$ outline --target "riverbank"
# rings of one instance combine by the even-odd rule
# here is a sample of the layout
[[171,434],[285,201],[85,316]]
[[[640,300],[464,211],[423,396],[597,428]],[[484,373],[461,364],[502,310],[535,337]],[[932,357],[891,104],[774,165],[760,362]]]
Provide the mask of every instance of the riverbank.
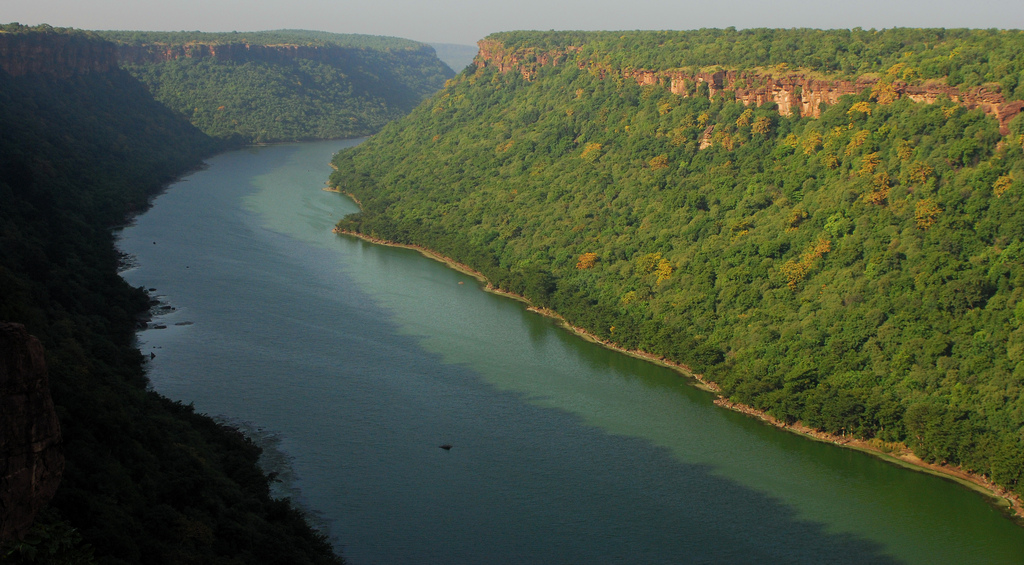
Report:
[[[612,342],[604,340],[583,328],[572,325],[554,310],[536,307],[527,297],[497,288],[481,273],[471,267],[423,246],[399,243],[336,227],[332,231],[337,234],[351,236],[371,243],[414,250],[427,257],[478,280],[485,291],[517,300],[525,305],[527,310],[555,320],[564,328],[582,338],[611,350],[673,369],[688,379],[692,384],[717,396],[714,402],[718,406],[757,418],[770,425],[816,440],[861,451],[886,461],[915,471],[924,472],[954,481],[990,498],[1013,521],[1024,527],[1024,500],[1019,496],[990,481],[983,475],[966,471],[958,467],[925,462],[914,454],[905,444],[885,442],[876,439],[868,440],[819,431],[797,422],[790,424],[775,418],[766,412],[740,403],[733,402],[724,396],[718,384],[695,372],[688,366],[648,352],[626,349]],[[361,206],[355,198],[341,190],[331,190],[348,196]]]

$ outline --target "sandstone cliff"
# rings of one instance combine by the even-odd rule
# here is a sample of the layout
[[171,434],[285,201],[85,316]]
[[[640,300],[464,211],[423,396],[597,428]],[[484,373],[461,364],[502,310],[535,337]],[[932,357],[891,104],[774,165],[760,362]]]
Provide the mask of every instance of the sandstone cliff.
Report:
[[0,322],[0,540],[6,540],[23,535],[31,526],[37,513],[53,496],[60,482],[64,467],[64,459],[61,448],[61,432],[53,402],[50,395],[47,371],[42,344],[19,324]]
[[[689,72],[678,70],[615,69],[597,62],[575,58],[577,48],[569,47],[563,50],[509,49],[499,41],[483,40],[478,43],[480,49],[476,61],[477,67],[493,66],[500,72],[518,71],[528,80],[533,80],[539,68],[547,65],[575,64],[581,69],[587,69],[602,77],[615,75],[636,81],[640,85],[663,85],[680,96],[691,96],[700,91],[696,85],[707,85],[708,96],[729,95],[745,104],[758,106],[767,102],[775,102],[781,115],[790,115],[796,112],[803,116],[820,117],[822,104],[834,104],[844,95],[859,94],[878,85],[879,79],[870,77],[860,77],[853,81],[810,78],[802,73],[772,74],[754,71]],[[904,96],[917,102],[932,103],[950,100],[969,109],[980,109],[998,120],[1003,136],[1009,133],[1008,123],[1024,108],[1024,100],[1007,101],[1001,93],[980,87],[963,90],[935,82],[913,85],[898,80],[886,85],[879,102],[889,102]]]

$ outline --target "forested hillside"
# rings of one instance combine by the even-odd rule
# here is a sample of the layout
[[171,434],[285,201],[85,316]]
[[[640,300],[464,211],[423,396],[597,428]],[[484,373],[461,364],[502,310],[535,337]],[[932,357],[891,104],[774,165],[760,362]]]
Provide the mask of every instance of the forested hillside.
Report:
[[883,451],[908,446],[926,461],[959,465],[1024,494],[1024,211],[1024,118],[1016,117],[1022,95],[1022,32],[950,30],[826,31],[804,30],[703,30],[692,32],[565,33],[519,32],[489,36],[476,63],[431,100],[362,145],[337,155],[331,183],[359,198],[364,212],[339,222],[339,228],[429,247],[479,270],[500,288],[521,293],[602,339],[686,364],[720,386],[724,396],[780,418],[833,433],[868,438]]
[[223,146],[153,99],[143,85],[115,65],[113,46],[85,32],[6,26],[0,32],[4,66],[0,66],[0,320],[21,323],[45,345],[50,384],[62,428],[66,463],[61,486],[33,532],[23,541],[0,546],[0,561],[7,563],[338,563],[325,537],[310,527],[288,501],[271,499],[268,478],[257,467],[260,450],[238,432],[148,390],[142,357],[133,340],[139,317],[150,308],[145,291],[129,287],[117,274],[120,259],[110,229],[140,210],[162,185]]
[[389,121],[406,114],[428,96],[439,90],[452,73],[428,45],[397,38],[291,30],[261,32],[229,33],[171,32],[96,32],[117,44],[120,63],[134,76],[147,85],[155,98],[185,117],[208,135],[246,142],[259,142],[356,137],[373,133]]

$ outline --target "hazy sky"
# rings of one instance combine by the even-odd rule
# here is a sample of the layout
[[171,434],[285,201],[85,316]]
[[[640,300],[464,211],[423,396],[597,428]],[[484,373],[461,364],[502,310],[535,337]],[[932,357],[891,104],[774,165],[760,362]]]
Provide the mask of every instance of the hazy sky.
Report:
[[587,0],[480,0],[245,0],[1,0],[0,23],[16,22],[93,29],[240,31],[289,28],[399,36],[422,41],[471,44],[492,32],[522,29],[695,29],[705,27],[783,27],[852,28],[929,27],[1024,28],[1024,0]]

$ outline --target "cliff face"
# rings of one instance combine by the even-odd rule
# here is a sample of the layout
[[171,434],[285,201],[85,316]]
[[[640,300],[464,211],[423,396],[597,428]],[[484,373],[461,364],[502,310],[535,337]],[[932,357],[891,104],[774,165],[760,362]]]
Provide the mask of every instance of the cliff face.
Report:
[[0,33],[0,68],[13,76],[19,76],[31,73],[49,74],[64,78],[89,72],[102,72],[117,68],[117,55],[115,46],[108,42],[75,35],[57,34],[20,34]]
[[53,496],[60,482],[64,467],[60,428],[53,402],[50,395],[47,372],[42,344],[19,324],[0,322],[0,541],[22,536],[31,526],[37,513]]
[[[697,85],[706,84],[710,98],[727,92],[745,104],[758,106],[767,102],[775,102],[781,115],[790,115],[797,111],[803,116],[820,117],[822,104],[835,104],[841,96],[860,93],[878,85],[878,79],[861,77],[854,81],[813,79],[799,73],[792,73],[781,77],[749,71],[728,71],[689,73],[677,70],[661,71],[638,69],[615,69],[581,60],[572,60],[576,49],[542,51],[533,49],[510,50],[496,40],[482,40],[476,62],[479,67],[492,66],[503,72],[519,71],[527,80],[532,80],[541,66],[575,63],[580,69],[588,68],[603,78],[612,74],[634,80],[640,85],[664,85],[674,93],[683,96],[690,96],[698,92]],[[1007,102],[1001,93],[978,87],[964,91],[944,84],[911,85],[901,81],[895,81],[886,87],[883,95],[890,101],[906,96],[916,102],[933,103],[950,100],[969,109],[980,109],[998,120],[1003,136],[1009,133],[1008,123],[1024,108],[1024,101],[1019,100]]]

